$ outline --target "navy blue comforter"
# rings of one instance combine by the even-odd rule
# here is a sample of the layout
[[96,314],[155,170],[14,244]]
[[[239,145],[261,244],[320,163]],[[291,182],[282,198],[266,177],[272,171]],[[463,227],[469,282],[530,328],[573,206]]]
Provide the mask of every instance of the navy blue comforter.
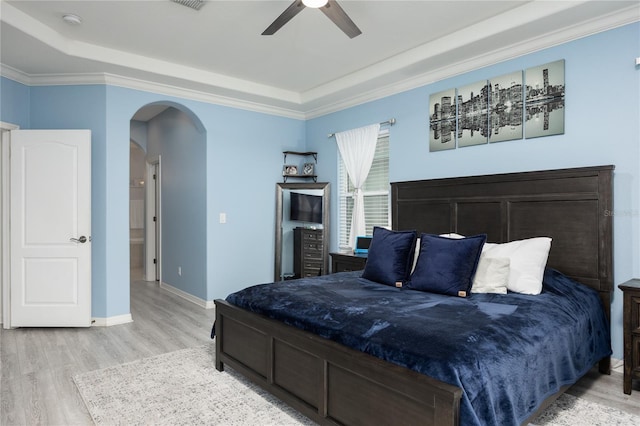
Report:
[[254,286],[229,295],[226,300],[233,305],[261,314],[459,387],[463,390],[460,421],[462,425],[519,425],[535,411],[541,402],[564,385],[573,383],[601,359],[611,354],[609,328],[597,292],[573,281],[556,271],[546,270],[542,294],[536,296],[517,294],[474,294],[466,299],[386,286],[361,278],[358,271]]

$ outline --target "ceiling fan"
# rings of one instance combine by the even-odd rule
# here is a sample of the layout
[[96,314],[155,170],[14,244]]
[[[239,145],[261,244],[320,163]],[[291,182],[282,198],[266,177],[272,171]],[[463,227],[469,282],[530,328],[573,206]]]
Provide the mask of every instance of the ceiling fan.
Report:
[[349,17],[346,13],[335,0],[295,0],[261,35],[272,35],[276,32],[290,20],[306,7],[314,8],[318,8],[345,33],[348,37],[353,38],[361,34],[361,31]]

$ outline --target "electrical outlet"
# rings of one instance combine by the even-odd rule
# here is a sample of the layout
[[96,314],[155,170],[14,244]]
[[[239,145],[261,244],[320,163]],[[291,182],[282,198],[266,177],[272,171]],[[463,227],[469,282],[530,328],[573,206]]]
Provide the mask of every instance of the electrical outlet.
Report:
[[219,223],[221,224],[225,224],[227,220],[227,216],[226,213],[221,212],[219,215]]
[[179,266],[178,269],[178,275],[181,276],[182,272],[181,266]]

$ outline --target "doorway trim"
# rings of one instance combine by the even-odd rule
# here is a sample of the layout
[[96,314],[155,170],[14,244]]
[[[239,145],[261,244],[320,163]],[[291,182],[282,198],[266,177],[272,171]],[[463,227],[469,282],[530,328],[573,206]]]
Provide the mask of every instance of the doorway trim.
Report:
[[10,222],[9,218],[10,206],[9,198],[10,194],[10,160],[9,156],[10,148],[10,131],[19,129],[18,125],[0,121],[0,159],[2,167],[0,178],[0,216],[1,220],[0,225],[2,240],[0,248],[0,269],[1,273],[0,278],[1,282],[0,295],[0,319],[5,329],[11,328],[10,317],[10,235]]
[[161,281],[162,274],[161,261],[162,250],[161,245],[162,240],[161,235],[162,230],[161,221],[161,155],[156,158],[147,160],[146,169],[147,174],[146,179],[147,185],[145,185],[145,203],[146,207],[145,220],[145,281]]

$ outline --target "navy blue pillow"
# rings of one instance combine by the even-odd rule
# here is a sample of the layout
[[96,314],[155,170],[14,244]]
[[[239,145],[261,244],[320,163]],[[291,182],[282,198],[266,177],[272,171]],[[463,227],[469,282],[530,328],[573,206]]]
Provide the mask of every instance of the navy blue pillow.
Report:
[[417,236],[416,231],[393,231],[378,227],[374,227],[373,234],[369,249],[364,271],[362,277],[379,283],[392,286],[401,287],[407,281],[411,269]]
[[483,246],[486,240],[486,235],[480,235],[468,237],[461,239],[454,239],[426,234],[422,234],[419,254],[417,262],[407,287],[412,289],[462,297],[466,297],[470,291]]

